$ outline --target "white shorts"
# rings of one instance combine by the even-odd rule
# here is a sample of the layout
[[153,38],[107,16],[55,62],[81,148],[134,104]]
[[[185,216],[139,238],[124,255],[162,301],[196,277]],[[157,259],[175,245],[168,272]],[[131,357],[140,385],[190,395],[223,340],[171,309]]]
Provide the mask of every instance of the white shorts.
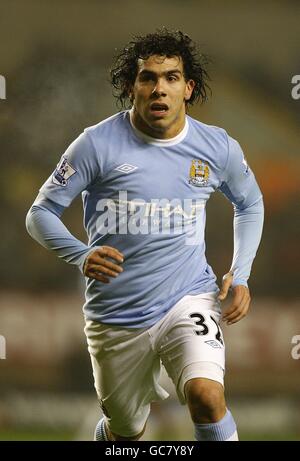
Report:
[[91,358],[96,391],[107,423],[112,432],[125,437],[135,436],[142,431],[149,415],[151,402],[167,398],[168,394],[158,382],[162,363],[176,388],[177,394],[181,403],[185,403],[184,387],[186,382],[193,378],[202,377],[223,383],[225,363],[225,350],[223,336],[219,326],[221,310],[216,293],[206,293],[204,294],[184,296],[160,321],[150,328],[134,329],[103,324],[86,319],[85,333]]

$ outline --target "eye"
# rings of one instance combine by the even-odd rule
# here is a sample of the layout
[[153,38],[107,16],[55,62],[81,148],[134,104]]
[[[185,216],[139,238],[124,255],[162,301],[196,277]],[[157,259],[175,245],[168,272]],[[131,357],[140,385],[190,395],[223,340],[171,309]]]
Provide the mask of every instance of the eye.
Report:
[[168,77],[168,81],[173,82],[178,80],[178,77],[175,75],[169,75]]
[[154,76],[150,74],[146,74],[147,73],[143,74],[140,74],[139,79],[142,82],[154,81]]

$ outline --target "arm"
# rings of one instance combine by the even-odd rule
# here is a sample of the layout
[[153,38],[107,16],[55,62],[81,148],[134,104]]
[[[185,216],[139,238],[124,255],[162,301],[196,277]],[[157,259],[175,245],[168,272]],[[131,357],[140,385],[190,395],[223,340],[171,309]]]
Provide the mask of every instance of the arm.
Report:
[[123,269],[104,258],[107,256],[121,262],[123,256],[116,249],[106,246],[92,248],[75,238],[68,230],[60,219],[65,209],[79,193],[88,188],[91,183],[99,176],[99,167],[95,151],[86,134],[82,134],[71,145],[63,156],[58,166],[42,187],[41,191],[27,215],[26,220],[26,227],[31,236],[47,249],[54,251],[56,255],[68,263],[76,265],[87,276],[96,279],[105,283],[109,283],[109,279],[104,275],[117,276]]
[[250,275],[252,264],[256,254],[261,238],[263,225],[264,211],[262,195],[255,179],[254,175],[248,166],[244,158],[243,153],[238,143],[229,137],[229,153],[225,177],[220,189],[224,194],[234,205],[234,252],[231,267],[228,273],[224,276],[221,290],[219,296],[219,300],[223,301],[227,296],[229,289],[232,288],[233,299],[230,305],[224,313],[223,318],[228,324],[235,323],[243,318],[247,313],[249,309],[251,299],[247,281]]
[[110,283],[108,276],[113,277],[117,277],[123,270],[120,266],[105,259],[105,257],[109,257],[119,262],[123,262],[123,256],[119,251],[112,247],[106,246],[90,248],[71,234],[62,222],[60,218],[65,208],[43,197],[40,193],[28,213],[26,219],[26,225],[28,233],[46,249],[54,251],[56,255],[68,263],[76,265],[85,275],[105,283]]
[[55,203],[39,194],[29,211],[26,217],[26,228],[31,237],[47,249],[55,252],[57,256],[61,258],[67,263],[77,265],[81,271],[85,258],[92,249],[74,237],[68,230],[60,219],[65,209],[66,208]]
[[247,281],[250,275],[252,264],[260,242],[262,233],[264,212],[263,200],[262,196],[257,202],[244,209],[234,208],[234,220],[233,224],[234,232],[234,250],[233,259],[230,271],[233,275],[233,281],[232,286],[243,285],[247,287]]

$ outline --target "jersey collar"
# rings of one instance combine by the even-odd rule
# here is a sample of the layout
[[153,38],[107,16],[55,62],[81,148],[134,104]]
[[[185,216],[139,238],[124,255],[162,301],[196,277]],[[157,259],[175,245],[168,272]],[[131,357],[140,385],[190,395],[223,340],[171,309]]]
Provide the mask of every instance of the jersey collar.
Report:
[[131,126],[137,136],[145,142],[145,143],[150,144],[157,146],[165,147],[175,145],[183,141],[187,134],[189,126],[187,117],[185,117],[185,125],[181,132],[176,135],[175,137],[166,139],[160,139],[152,137],[144,133],[138,129],[137,129],[133,123],[133,108],[128,111],[129,113],[129,117]]

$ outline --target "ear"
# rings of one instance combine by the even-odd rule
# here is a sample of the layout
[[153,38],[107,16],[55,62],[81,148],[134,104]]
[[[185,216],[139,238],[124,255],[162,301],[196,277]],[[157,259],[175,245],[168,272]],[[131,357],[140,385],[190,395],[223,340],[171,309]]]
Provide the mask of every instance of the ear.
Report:
[[195,85],[195,84],[194,80],[191,80],[191,79],[186,82],[185,94],[184,98],[186,102],[187,101],[191,98]]
[[134,100],[134,95],[133,86],[131,85],[129,86],[128,86],[127,90],[128,96],[131,102],[132,104]]

